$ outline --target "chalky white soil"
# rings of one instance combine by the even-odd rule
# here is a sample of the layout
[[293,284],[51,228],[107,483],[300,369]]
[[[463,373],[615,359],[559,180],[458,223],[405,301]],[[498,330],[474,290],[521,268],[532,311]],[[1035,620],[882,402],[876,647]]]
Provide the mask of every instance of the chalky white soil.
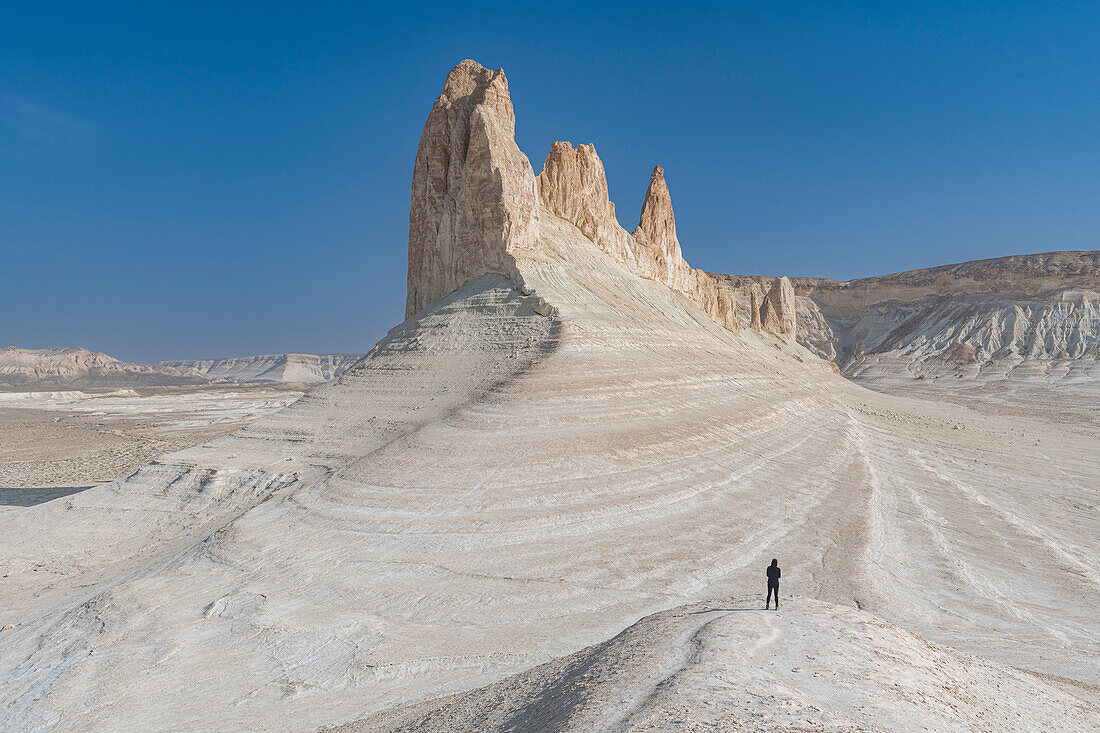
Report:
[[247,386],[204,385],[195,387],[147,387],[92,391],[70,390],[30,392],[0,392],[0,512],[45,501],[102,483],[126,477],[159,456],[228,434],[300,398],[302,389]]
[[669,289],[633,275],[596,249],[573,227],[543,211],[539,249],[516,256],[530,296],[499,276],[484,276],[392,332],[357,366],[273,415],[200,447],[164,456],[127,479],[0,516],[0,726],[5,730],[310,730],[398,710],[526,673],[524,688],[506,696],[486,721],[555,710],[546,690],[582,656],[533,667],[611,639],[644,616],[693,603],[762,597],[764,563],[778,556],[784,569],[784,609],[771,615],[691,606],[660,616],[588,654],[613,680],[578,691],[575,729],[606,728],[732,730],[1096,729],[1100,668],[1100,534],[1097,520],[1100,432],[1025,414],[1007,415],[877,393],[850,384],[800,347],[757,332],[729,333]]
[[895,731],[900,730],[1095,731],[1096,710],[1082,700],[1048,685],[1034,675],[935,645],[869,614],[802,598],[786,605],[781,613],[759,609],[754,600],[737,602],[692,604],[645,618],[610,640],[472,692],[414,705],[348,725],[341,731],[480,731],[484,730],[577,731]]

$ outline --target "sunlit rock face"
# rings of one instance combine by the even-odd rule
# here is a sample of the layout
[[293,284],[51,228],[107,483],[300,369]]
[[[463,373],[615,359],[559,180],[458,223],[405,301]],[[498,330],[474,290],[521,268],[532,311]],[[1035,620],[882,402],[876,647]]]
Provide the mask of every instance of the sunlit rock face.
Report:
[[518,249],[537,247],[540,215],[549,214],[575,225],[594,245],[636,274],[658,281],[693,302],[718,323],[731,330],[738,330],[734,291],[705,272],[692,269],[682,257],[670,197],[661,166],[655,167],[643,205],[639,225],[632,236],[619,223],[609,195],[604,167],[593,146],[554,142],[537,179],[514,139],[515,118],[503,70],[491,71],[472,61],[463,61],[451,71],[425,125],[414,165],[410,219],[407,318],[484,273],[498,273],[523,284],[513,254]]
[[763,296],[763,292],[759,284],[754,282],[749,288],[750,302],[750,327],[756,330],[763,330],[763,325],[761,317],[761,311]]
[[514,142],[515,118],[503,70],[491,71],[468,59],[452,69],[424,127],[414,164],[411,202],[406,316],[410,316],[486,272],[514,276],[515,268],[509,249],[532,245],[536,235],[538,195],[531,164]]
[[790,279],[786,277],[779,277],[773,284],[764,300],[760,315],[763,330],[769,331],[791,339],[795,337],[797,324],[795,302],[795,294]]
[[634,261],[633,241],[616,219],[615,205],[610,201],[604,167],[592,144],[581,144],[575,148],[568,142],[554,142],[537,179],[541,203],[551,212],[575,225],[600,248],[620,262],[627,263]]
[[638,225],[632,235],[636,244],[637,267],[640,274],[663,283],[696,303],[716,321],[729,330],[739,330],[736,314],[736,302],[734,290],[705,272],[691,268],[683,258],[677,234],[671,198],[662,167],[658,165],[654,168],[644,200]]

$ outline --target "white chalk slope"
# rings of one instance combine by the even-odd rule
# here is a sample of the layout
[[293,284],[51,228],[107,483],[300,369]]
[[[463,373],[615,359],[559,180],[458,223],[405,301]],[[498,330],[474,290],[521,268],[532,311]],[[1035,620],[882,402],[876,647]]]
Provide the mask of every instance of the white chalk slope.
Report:
[[247,382],[314,383],[324,382],[341,374],[361,358],[363,354],[311,354],[289,353],[257,356],[208,359],[195,359],[160,362],[153,366],[167,367],[196,372],[212,379]]
[[982,730],[997,731],[1050,730],[1087,732],[1095,730],[1095,709],[1073,696],[1046,684],[1034,675],[931,644],[871,615],[806,599],[786,604],[781,613],[762,610],[752,602],[720,602],[688,605],[647,617],[610,640],[474,691],[403,708],[343,727],[341,733],[415,731],[432,732],[500,730],[553,731],[813,731]]

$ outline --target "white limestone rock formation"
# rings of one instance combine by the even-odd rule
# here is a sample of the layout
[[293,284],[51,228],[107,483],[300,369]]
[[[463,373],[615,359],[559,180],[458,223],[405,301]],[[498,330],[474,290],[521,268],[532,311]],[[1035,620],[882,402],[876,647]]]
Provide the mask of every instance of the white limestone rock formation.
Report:
[[287,353],[252,356],[205,359],[192,359],[158,362],[152,366],[167,367],[195,372],[211,379],[244,382],[269,382],[314,384],[327,381],[341,374],[362,358],[363,354],[322,354]]
[[68,347],[37,349],[24,349],[12,347],[0,347],[0,391],[15,391],[148,386],[167,386],[200,385],[210,381],[206,376],[188,368],[165,364],[146,365],[124,362],[106,354],[93,352],[82,347]]
[[750,327],[755,330],[763,330],[763,324],[761,314],[762,302],[764,298],[763,291],[758,283],[753,282],[749,288],[750,306]]
[[[1066,251],[1004,257],[902,272],[842,282],[825,278],[790,278],[795,292],[796,339],[804,348],[836,364],[844,375],[869,386],[892,388],[917,378],[945,379],[961,389],[994,389],[1007,383],[1038,388],[1100,391],[1100,251]],[[713,275],[736,289],[750,302],[752,288],[774,288],[778,277]],[[975,358],[961,363],[957,355],[972,351]]]
[[570,142],[553,142],[537,180],[540,198],[544,207],[554,214],[576,225],[582,233],[608,254],[621,263],[632,263],[634,259],[633,241],[617,221],[614,203],[610,202],[605,170],[593,144],[581,144],[574,149]]
[[426,121],[415,159],[411,199],[406,316],[410,316],[482,274],[497,273],[512,277],[516,274],[510,249],[532,246],[536,236],[538,195],[532,167],[514,141],[515,117],[503,70],[490,71],[473,60],[464,60],[452,70]]
[[513,256],[514,250],[536,246],[539,217],[546,212],[574,224],[595,246],[632,271],[655,280],[684,296],[729,330],[739,330],[733,290],[702,271],[694,270],[684,261],[676,234],[669,192],[659,165],[653,172],[642,209],[640,224],[631,237],[619,224],[609,197],[604,167],[592,145],[573,146],[567,142],[555,142],[536,181],[528,160],[514,143],[515,118],[503,70],[489,71],[469,59],[454,67],[425,125],[414,168],[410,222],[407,317],[484,273],[499,273],[523,284]]
[[795,294],[790,279],[784,276],[776,279],[764,300],[760,315],[763,330],[778,334],[790,339],[795,339],[797,322],[796,317]]

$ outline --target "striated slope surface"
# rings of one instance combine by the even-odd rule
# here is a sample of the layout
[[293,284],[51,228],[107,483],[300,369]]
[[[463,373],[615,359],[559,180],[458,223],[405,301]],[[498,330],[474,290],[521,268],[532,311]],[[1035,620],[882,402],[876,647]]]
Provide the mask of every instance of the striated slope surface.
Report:
[[155,367],[167,367],[196,372],[212,379],[247,382],[316,383],[327,381],[341,374],[361,358],[363,354],[312,354],[290,353],[281,354],[211,359],[178,360],[155,363]]
[[339,729],[341,733],[415,731],[427,732],[504,730],[605,731],[861,731],[880,733],[902,730],[1094,731],[1100,724],[1100,711],[1034,675],[934,645],[870,615],[809,600],[789,603],[780,614],[761,610],[754,604],[724,601],[684,606],[644,618],[612,639],[483,688],[386,713]]

